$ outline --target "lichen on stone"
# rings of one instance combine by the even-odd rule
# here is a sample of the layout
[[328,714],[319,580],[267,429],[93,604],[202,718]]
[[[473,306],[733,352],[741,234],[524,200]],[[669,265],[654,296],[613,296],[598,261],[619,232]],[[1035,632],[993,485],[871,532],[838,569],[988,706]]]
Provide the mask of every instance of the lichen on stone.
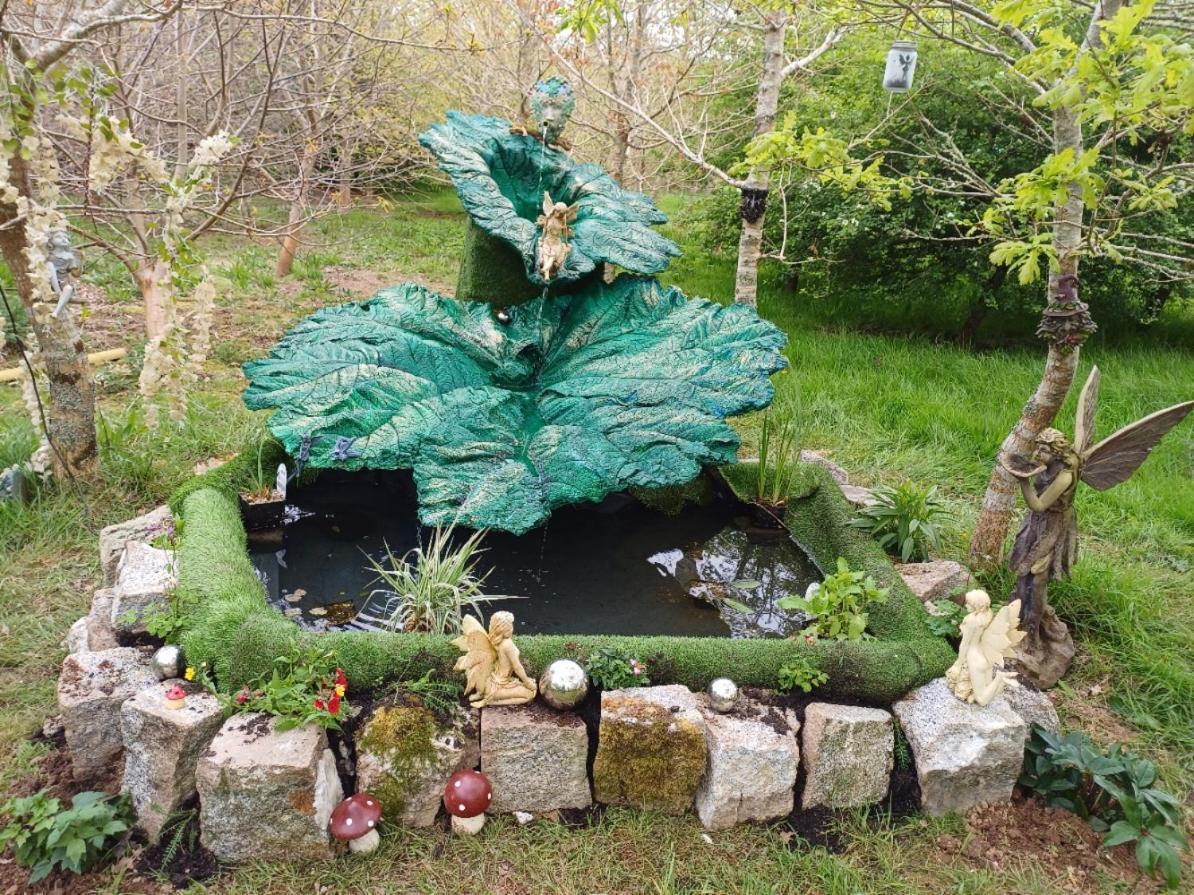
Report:
[[372,753],[388,770],[372,787],[373,793],[381,803],[384,815],[392,819],[400,816],[406,806],[411,789],[418,785],[428,770],[437,761],[437,751],[434,744],[437,728],[434,716],[428,708],[417,705],[382,706],[376,710],[358,739],[358,750]]

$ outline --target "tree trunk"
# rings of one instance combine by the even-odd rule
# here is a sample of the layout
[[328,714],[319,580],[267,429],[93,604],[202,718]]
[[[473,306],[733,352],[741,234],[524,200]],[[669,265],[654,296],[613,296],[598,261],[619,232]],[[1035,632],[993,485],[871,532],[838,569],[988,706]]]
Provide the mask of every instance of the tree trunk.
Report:
[[[1022,410],[1020,419],[1001,445],[1000,455],[1028,455],[1040,431],[1052,424],[1072,384],[1078,365],[1080,343],[1095,329],[1086,307],[1078,300],[1077,271],[1083,224],[1083,202],[1079,184],[1070,183],[1066,200],[1054,209],[1053,244],[1057,249],[1058,269],[1049,272],[1047,305],[1037,332],[1050,343],[1044,373],[1037,388]],[[1019,490],[1017,480],[997,462],[991,474],[970,548],[970,564],[977,569],[992,569],[1001,561]],[[1071,109],[1061,108],[1054,112],[1053,137],[1055,153],[1070,147],[1077,158],[1082,152],[1081,126]]]
[[[735,302],[756,306],[758,265],[762,247],[762,234],[770,172],[766,168],[756,167],[751,172],[742,191],[741,216],[742,220],[735,283]],[[787,11],[779,10],[764,17],[763,62],[756,98],[754,138],[760,137],[773,131],[777,109],[784,62],[784,46],[787,23]]]
[[352,178],[353,158],[350,140],[344,139],[341,143],[338,159],[338,186],[336,202],[338,208],[343,209],[351,208],[353,204],[352,191]]
[[294,199],[290,205],[287,228],[276,265],[275,274],[279,279],[290,275],[306,216],[306,201],[315,159],[315,150],[309,141],[301,157]]
[[[86,475],[95,471],[97,458],[94,387],[81,336],[69,311],[54,319],[44,303],[35,301],[36,291],[25,255],[27,240],[25,227],[16,222],[17,209],[11,204],[0,204],[0,251],[7,265],[36,340],[49,388],[49,401],[44,406],[54,474],[60,476],[67,473]],[[10,159],[10,181],[23,196],[29,196],[31,184],[23,162],[16,155]]]
[[146,259],[133,275],[143,299],[146,336],[149,341],[164,337],[167,325],[168,313],[167,304],[170,300],[170,291],[167,287],[170,271],[165,263],[157,259]]

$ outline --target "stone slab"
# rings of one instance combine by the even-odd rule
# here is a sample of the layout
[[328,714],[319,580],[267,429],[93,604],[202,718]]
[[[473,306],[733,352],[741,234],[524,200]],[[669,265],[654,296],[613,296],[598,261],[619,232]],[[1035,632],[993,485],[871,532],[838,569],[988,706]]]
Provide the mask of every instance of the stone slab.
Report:
[[173,518],[168,507],[163,505],[141,516],[106,527],[100,532],[99,543],[100,560],[105,587],[115,583],[119,562],[126,545],[129,541],[148,543],[166,531],[173,522]]
[[1009,801],[1022,766],[1027,725],[1001,697],[984,707],[964,702],[953,695],[943,678],[938,678],[910,693],[892,706],[913,752],[922,796],[922,808],[933,817],[962,811],[975,805]]
[[[123,791],[129,794],[138,818],[138,825],[152,840],[156,838],[169,815],[195,794],[195,771],[199,755],[205,750],[223,724],[223,711],[217,698],[195,685],[174,679],[141,690],[121,706],[120,724],[125,753]],[[189,692],[182,708],[172,709],[167,706],[166,691],[174,685],[181,685]]]
[[110,622],[116,631],[135,634],[145,632],[145,619],[154,612],[166,609],[171,595],[177,584],[177,566],[173,552],[130,540],[126,545],[119,564],[116,582],[111,591]]
[[707,764],[706,725],[698,697],[683,686],[672,685],[607,691],[602,693],[598,745],[593,768],[594,796],[597,802],[658,810],[667,813],[678,814],[690,809]]
[[334,850],[326,828],[331,812],[344,796],[325,731],[313,725],[277,732],[275,718],[254,712],[228,718],[197,763],[195,779],[200,801],[201,842],[220,860],[231,862],[322,859],[331,856]]
[[740,823],[755,821],[763,822],[786,816],[792,811],[800,757],[797,734],[801,726],[794,714],[741,697],[732,714],[719,714],[705,708],[703,712],[706,725],[707,768],[695,796],[695,808],[702,825],[709,830],[724,829]]
[[574,713],[556,711],[539,703],[531,703],[523,706],[487,707],[481,711],[480,769],[489,779],[494,789],[491,810],[495,813],[522,812],[539,813],[568,808],[586,808],[592,801],[587,770],[589,736],[584,720]]
[[957,597],[957,601],[961,602],[961,594],[976,585],[968,568],[960,563],[949,560],[936,560],[931,562],[901,564],[897,563],[895,567],[909,588],[922,602],[926,602]]
[[839,808],[869,805],[880,801],[886,796],[894,763],[894,732],[891,713],[880,709],[824,703],[811,703],[806,708],[802,739],[806,775],[801,800],[802,809],[820,806]]
[[1046,693],[1026,686],[1006,687],[998,698],[1004,700],[1014,712],[1022,718],[1029,729],[1028,733],[1031,734],[1031,726],[1035,723],[1054,733],[1060,731],[1060,720],[1056,709]]
[[111,620],[112,591],[108,589],[100,589],[95,592],[89,613],[76,621],[69,630],[64,644],[69,654],[114,648],[119,645]]
[[68,655],[64,661],[57,688],[58,707],[62,718],[67,746],[70,751],[75,780],[90,781],[109,778],[122,767],[123,745],[120,728],[120,709],[123,702],[139,691],[158,682],[143,651],[132,648],[117,647]]

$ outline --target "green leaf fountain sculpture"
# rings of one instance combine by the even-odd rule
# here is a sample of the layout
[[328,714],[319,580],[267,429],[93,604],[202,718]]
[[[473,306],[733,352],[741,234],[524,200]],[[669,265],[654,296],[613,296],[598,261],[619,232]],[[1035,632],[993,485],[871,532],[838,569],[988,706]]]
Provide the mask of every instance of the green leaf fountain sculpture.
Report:
[[[248,363],[245,402],[252,409],[277,408],[268,425],[290,453],[314,468],[413,470],[422,522],[522,532],[539,525],[560,505],[600,499],[630,487],[658,487],[688,483],[707,465],[734,462],[739,439],[725,418],[769,405],[773,392],[768,376],[784,367],[784,334],[747,307],[689,298],[649,276],[664,269],[678,249],[651,227],[666,220],[647,196],[624,190],[596,165],[576,163],[556,147],[563,124],[554,105],[551,120],[538,122],[543,141],[495,118],[454,113],[420,137],[449,174],[472,221],[455,300],[410,283],[384,289],[367,301],[322,309],[292,328],[265,358]],[[606,263],[627,270],[607,284],[601,276]]]
[[1080,482],[1103,492],[1127,480],[1136,471],[1159,441],[1194,409],[1194,401],[1182,402],[1146,416],[1092,445],[1100,379],[1099,369],[1093,368],[1080,394],[1073,442],[1056,428],[1046,428],[1037,435],[1031,457],[1005,456],[999,462],[1019,481],[1028,510],[1017,534],[1008,563],[1016,578],[1012,599],[1023,603],[1021,626],[1027,635],[1015,657],[1024,675],[1040,687],[1054,686],[1067,670],[1075,650],[1068,629],[1048,603],[1047,582],[1068,577],[1077,556],[1078,529],[1074,500]]

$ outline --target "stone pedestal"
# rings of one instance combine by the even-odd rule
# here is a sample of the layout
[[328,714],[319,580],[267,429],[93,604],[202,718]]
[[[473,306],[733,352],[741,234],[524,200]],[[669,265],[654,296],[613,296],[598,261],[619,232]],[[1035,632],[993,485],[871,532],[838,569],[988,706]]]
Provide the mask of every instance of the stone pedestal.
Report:
[[434,823],[447,779],[458,770],[474,768],[480,760],[478,710],[459,708],[451,720],[437,719],[433,713],[414,699],[409,704],[383,703],[363,723],[357,736],[357,789],[375,795],[382,805],[383,817],[392,822],[413,827],[429,827]]
[[807,706],[802,737],[806,775],[801,800],[802,809],[817,806],[841,808],[873,804],[886,797],[894,762],[894,733],[891,715],[884,710],[813,702]]
[[57,689],[58,703],[76,781],[90,781],[109,778],[122,767],[122,740],[120,726],[120,709],[123,702],[137,692],[158,682],[143,652],[132,648],[113,648],[69,655],[64,661]]
[[484,708],[481,713],[481,770],[489,779],[493,788],[493,798],[490,808],[493,813],[522,812],[539,813],[560,809],[588,807],[592,802],[587,773],[588,735],[584,721],[574,713],[556,711],[536,702],[523,706]]
[[1003,699],[1015,713],[1021,717],[1029,729],[1030,736],[1032,724],[1038,724],[1047,730],[1056,733],[1060,730],[1059,716],[1053,704],[1046,693],[1024,686],[1005,688],[999,699]]
[[160,506],[148,513],[130,520],[105,527],[100,533],[99,542],[100,559],[105,587],[115,583],[118,564],[128,542],[138,542],[149,543],[166,531],[168,526],[174,521],[168,507]]
[[332,846],[327,830],[330,813],[344,796],[326,733],[314,724],[281,732],[275,731],[275,718],[257,713],[232,716],[223,726],[197,763],[195,779],[200,801],[201,842],[219,859],[227,862],[320,859],[332,855]]
[[127,542],[119,564],[116,583],[111,590],[111,622],[116,631],[135,634],[145,632],[145,620],[149,615],[167,608],[170,596],[177,584],[177,570],[173,552],[137,542]]
[[594,798],[599,802],[658,810],[679,815],[690,808],[707,763],[706,725],[697,696],[682,686],[673,685],[602,692],[598,746],[593,769]]
[[708,761],[706,771],[695,797],[695,808],[703,826],[710,830],[724,829],[743,822],[771,820],[789,815],[792,809],[800,755],[797,739],[799,724],[794,715],[741,698],[733,714],[724,715],[704,710]]
[[984,707],[960,701],[949,689],[942,677],[910,693],[892,706],[914,754],[924,810],[933,816],[962,811],[974,805],[1008,801],[1022,766],[1027,725],[1001,697]]
[[[168,816],[195,793],[195,771],[198,758],[222,726],[223,712],[217,699],[197,686],[184,684],[179,680],[168,680],[140,691],[121,706],[120,724],[125,753],[124,791],[129,794],[138,817],[138,826],[153,840],[159,833]],[[165,692],[175,684],[182,684],[189,692],[182,709],[171,709],[166,704]]]

